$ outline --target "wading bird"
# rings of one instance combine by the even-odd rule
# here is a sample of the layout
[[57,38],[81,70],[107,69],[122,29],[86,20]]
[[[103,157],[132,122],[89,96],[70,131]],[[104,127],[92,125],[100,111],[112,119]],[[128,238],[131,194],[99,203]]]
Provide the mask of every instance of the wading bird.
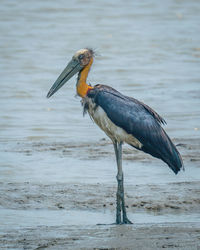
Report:
[[116,224],[129,224],[133,223],[127,217],[125,204],[122,165],[122,145],[124,142],[132,146],[137,149],[149,154],[164,161],[172,169],[175,174],[184,166],[180,155],[174,144],[161,126],[161,124],[166,124],[165,120],[147,105],[131,97],[125,96],[109,86],[103,85],[96,85],[93,87],[86,83],[87,76],[93,62],[94,54],[93,49],[81,49],[75,53],[71,60],[55,82],[46,96],[49,98],[60,88],[74,75],[78,72],[78,76],[76,85],[77,93],[82,99],[82,101],[84,112],[88,112],[93,121],[101,128],[112,141],[116,157],[117,167],[118,169],[116,179],[117,177],[118,186],[116,196]]

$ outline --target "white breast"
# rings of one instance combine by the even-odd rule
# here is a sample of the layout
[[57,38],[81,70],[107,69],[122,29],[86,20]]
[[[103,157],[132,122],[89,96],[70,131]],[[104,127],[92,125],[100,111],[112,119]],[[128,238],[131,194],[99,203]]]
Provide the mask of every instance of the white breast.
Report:
[[137,148],[141,148],[143,146],[142,145],[135,137],[130,134],[129,134],[123,129],[117,126],[110,120],[105,112],[99,105],[97,108],[90,98],[87,99],[88,107],[88,112],[97,125],[110,137],[112,141],[123,142],[125,142]]

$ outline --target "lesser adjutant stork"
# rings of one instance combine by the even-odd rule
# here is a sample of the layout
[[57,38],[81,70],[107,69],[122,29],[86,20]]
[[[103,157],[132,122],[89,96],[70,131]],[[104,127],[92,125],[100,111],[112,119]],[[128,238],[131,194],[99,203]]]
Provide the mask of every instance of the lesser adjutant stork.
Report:
[[118,171],[116,176],[118,184],[116,196],[116,223],[119,224],[123,223],[128,224],[132,223],[127,217],[125,204],[123,180],[122,161],[122,145],[124,142],[132,146],[137,149],[149,154],[164,161],[172,170],[176,175],[182,167],[183,169],[183,163],[180,154],[171,140],[164,130],[161,125],[165,124],[165,120],[147,105],[131,97],[126,96],[120,93],[116,90],[108,86],[99,84],[94,86],[88,85],[86,82],[89,71],[93,62],[94,54],[93,50],[88,48],[77,51],[51,88],[47,95],[48,99],[50,97],[60,88],[74,75],[78,72],[78,76],[76,85],[77,93],[82,99],[82,101],[84,112],[88,112],[93,121],[101,128],[112,141],[116,157]]

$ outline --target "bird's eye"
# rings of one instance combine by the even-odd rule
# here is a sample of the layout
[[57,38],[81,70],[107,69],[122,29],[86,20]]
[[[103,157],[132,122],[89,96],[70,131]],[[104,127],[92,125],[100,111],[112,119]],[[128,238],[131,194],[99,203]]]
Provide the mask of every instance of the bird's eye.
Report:
[[78,58],[79,58],[80,61],[82,59],[86,56],[84,54],[80,54]]

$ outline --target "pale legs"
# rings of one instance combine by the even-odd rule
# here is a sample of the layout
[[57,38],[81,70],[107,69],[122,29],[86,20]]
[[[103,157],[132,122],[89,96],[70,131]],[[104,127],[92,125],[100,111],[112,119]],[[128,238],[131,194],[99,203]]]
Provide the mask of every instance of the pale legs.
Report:
[[119,142],[113,142],[116,158],[118,171],[117,174],[116,179],[117,177],[118,186],[116,196],[116,224],[132,224],[132,223],[127,217],[125,204],[124,193],[123,177],[122,164],[122,142],[118,143]]

